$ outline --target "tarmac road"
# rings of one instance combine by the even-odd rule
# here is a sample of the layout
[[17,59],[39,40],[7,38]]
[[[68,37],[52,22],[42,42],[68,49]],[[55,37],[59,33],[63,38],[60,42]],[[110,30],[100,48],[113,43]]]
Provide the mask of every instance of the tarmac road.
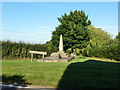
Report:
[[25,87],[12,85],[6,85],[2,84],[1,86],[0,84],[0,90],[56,90],[56,88],[41,88],[29,87]]

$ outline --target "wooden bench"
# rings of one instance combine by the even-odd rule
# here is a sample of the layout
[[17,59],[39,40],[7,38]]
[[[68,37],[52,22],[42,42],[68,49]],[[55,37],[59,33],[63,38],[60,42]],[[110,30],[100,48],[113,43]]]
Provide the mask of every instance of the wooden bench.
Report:
[[47,55],[47,52],[34,51],[31,51],[30,49],[29,53],[31,53],[31,63],[33,60],[33,54],[42,54],[43,55],[42,59],[44,60],[44,55]]

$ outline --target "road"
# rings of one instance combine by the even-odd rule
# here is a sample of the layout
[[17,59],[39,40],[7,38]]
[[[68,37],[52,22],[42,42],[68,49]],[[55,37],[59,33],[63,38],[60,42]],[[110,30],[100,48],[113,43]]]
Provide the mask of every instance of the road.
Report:
[[8,85],[0,84],[0,90],[2,89],[3,90],[56,90],[56,88],[42,88],[30,87],[25,87],[12,85]]

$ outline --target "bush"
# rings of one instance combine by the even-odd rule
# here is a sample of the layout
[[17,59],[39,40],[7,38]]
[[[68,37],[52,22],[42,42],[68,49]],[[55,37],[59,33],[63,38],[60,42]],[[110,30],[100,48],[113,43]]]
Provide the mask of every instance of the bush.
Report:
[[[114,40],[110,45],[105,44],[97,46],[92,47],[88,47],[83,50],[83,52],[82,52],[84,56],[89,56],[93,57],[94,56],[95,57],[106,58],[118,60],[120,61],[119,53],[120,53],[119,49],[118,40]],[[86,52],[89,51],[89,53]]]

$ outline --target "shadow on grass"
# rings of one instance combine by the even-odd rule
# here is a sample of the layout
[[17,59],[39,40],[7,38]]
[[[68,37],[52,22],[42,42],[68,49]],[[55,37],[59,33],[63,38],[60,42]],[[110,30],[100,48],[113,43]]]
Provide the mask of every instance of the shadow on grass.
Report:
[[21,86],[25,87],[27,85],[31,85],[31,83],[29,83],[25,78],[24,80],[25,75],[20,75],[22,74],[9,76],[4,74],[3,76],[2,74],[2,82],[3,84],[12,85]]
[[93,60],[89,60],[85,62],[79,62],[70,64],[65,71],[60,81],[59,80],[58,89],[56,90],[63,89],[70,89],[70,88],[74,90],[76,87],[77,89],[84,88],[119,88],[120,82],[120,77],[119,79],[120,73],[119,74],[120,70],[120,63],[105,62]]

